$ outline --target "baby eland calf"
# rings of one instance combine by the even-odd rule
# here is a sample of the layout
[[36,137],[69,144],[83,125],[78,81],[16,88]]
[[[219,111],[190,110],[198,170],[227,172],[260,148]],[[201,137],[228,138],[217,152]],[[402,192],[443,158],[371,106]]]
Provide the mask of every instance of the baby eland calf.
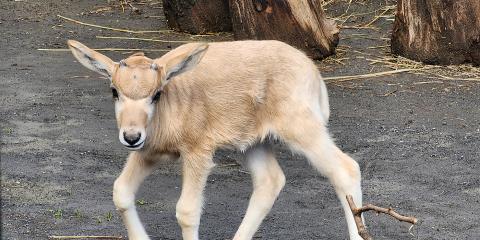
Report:
[[183,45],[156,59],[150,59],[139,53],[117,62],[71,39],[68,44],[73,54],[84,66],[109,78],[113,95],[120,142],[132,151],[121,174],[114,183],[113,200],[123,218],[130,239],[149,239],[135,208],[135,194],[141,183],[155,168],[155,163],[173,158],[181,158],[183,179],[181,195],[176,207],[176,214],[184,240],[197,240],[203,200],[202,195],[209,174],[214,166],[212,156],[217,148],[233,147],[246,153],[245,162],[253,177],[253,192],[244,218],[234,237],[235,240],[251,239],[261,223],[270,210],[285,183],[285,177],[273,153],[269,139],[279,139],[295,151],[303,154],[318,171],[327,177],[334,187],[345,213],[349,231],[350,239],[360,239],[345,195],[352,195],[357,206],[362,206],[361,177],[358,164],[335,145],[328,133],[329,104],[326,87],[314,63],[302,52],[284,43],[277,41],[246,41],[207,43],[191,43]]

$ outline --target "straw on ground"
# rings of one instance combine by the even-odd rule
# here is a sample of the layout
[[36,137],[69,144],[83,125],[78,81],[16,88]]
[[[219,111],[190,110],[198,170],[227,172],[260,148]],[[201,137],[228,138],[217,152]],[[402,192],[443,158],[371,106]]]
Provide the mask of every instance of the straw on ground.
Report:
[[173,30],[135,30],[116,28],[110,27],[87,23],[83,22],[70,18],[61,15],[57,15],[57,17],[61,18],[68,21],[78,24],[93,27],[98,28],[115,31],[122,32],[138,34],[149,33],[155,33],[170,32]]

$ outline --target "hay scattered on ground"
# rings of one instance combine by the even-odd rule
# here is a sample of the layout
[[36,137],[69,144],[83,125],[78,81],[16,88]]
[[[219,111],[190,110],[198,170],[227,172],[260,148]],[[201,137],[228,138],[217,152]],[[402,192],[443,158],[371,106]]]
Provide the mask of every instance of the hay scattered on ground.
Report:
[[170,32],[173,30],[134,30],[118,28],[103,26],[95,24],[87,23],[83,22],[70,18],[61,15],[57,15],[57,17],[58,17],[71,22],[74,23],[87,26],[104,29],[114,31],[130,33],[138,34],[149,33],[159,33]]
[[426,64],[408,59],[400,56],[390,56],[386,55],[388,56],[384,56],[372,59],[366,57],[366,60],[370,62],[370,65],[380,65],[384,67],[389,68],[396,70],[405,68],[416,69],[415,74],[420,74],[424,75],[429,78],[432,78],[446,80],[471,81],[480,81],[480,68],[472,66],[471,64],[453,65],[443,66]]
[[64,240],[69,239],[106,239],[110,240],[125,239],[121,236],[49,236],[49,239],[56,239],[60,240],[60,239]]
[[150,38],[142,38],[132,37],[114,36],[96,36],[96,38],[101,39],[112,39],[129,40],[148,41],[153,42],[172,43],[190,43],[195,41],[177,40],[166,40]]
[[[318,64],[322,71],[330,71],[347,67],[359,63],[368,66],[365,73],[354,75],[346,75],[326,78],[326,80],[334,82],[343,81],[350,81],[384,76],[403,72],[406,73],[419,75],[436,80],[480,81],[480,68],[474,67],[470,64],[443,66],[425,64],[399,56],[394,56],[390,50],[390,29],[395,17],[396,7],[396,1],[387,0],[384,6],[378,6],[376,9],[368,8],[364,1],[340,0],[325,1],[323,5],[328,15],[333,16],[331,19],[335,20],[340,27],[346,29],[352,29],[340,32],[340,41],[341,45],[338,46],[336,55],[328,57]],[[379,31],[381,28],[384,33],[379,39],[378,33],[372,34],[372,31]],[[424,83],[439,82],[437,81],[425,81]],[[356,44],[361,41],[364,44]],[[371,46],[365,47],[365,43]]]
[[[390,52],[390,35],[386,34],[379,38],[373,37],[371,31],[379,31],[383,28],[379,24],[387,22],[393,22],[396,9],[395,1],[387,0],[384,6],[379,6],[375,9],[368,9],[365,1],[341,0],[325,0],[322,4],[328,15],[335,16],[330,18],[335,20],[340,28],[349,29],[341,32],[340,35],[342,44],[337,47],[336,54],[321,61],[319,65],[322,71],[331,71],[335,69],[347,67],[351,64],[358,64],[358,61],[366,61],[366,65],[371,66],[368,72],[356,75],[341,76],[325,78],[329,81],[349,81],[389,75],[399,73],[419,74],[429,78],[441,80],[480,81],[480,69],[471,65],[445,66],[437,66],[425,64],[402,57],[393,56]],[[172,30],[137,30],[117,28],[82,22],[68,17],[56,15],[61,18],[72,23],[108,30],[133,34],[156,34],[165,33],[185,36],[184,40],[170,40],[153,37],[109,36],[96,36],[100,39],[130,40],[167,43],[185,43],[199,41],[209,41],[205,38],[222,36],[231,39],[231,33],[218,33],[202,35],[194,35],[173,32]],[[150,0],[137,1],[119,0],[117,4],[97,8],[89,13],[100,13],[104,11],[110,11],[114,8],[122,8],[123,12],[127,8],[136,9],[135,5],[142,5],[151,7],[160,6],[162,2]],[[153,52],[167,52],[171,49],[136,49],[114,48],[100,48],[96,51],[109,51],[132,52],[136,51]],[[353,41],[367,41],[373,45],[364,48],[358,48]],[[69,51],[68,49],[37,49],[41,51],[54,51],[58,52]],[[330,13],[329,9],[336,9],[336,14]],[[346,39],[350,42],[350,46],[343,43]]]
[[411,69],[406,68],[402,69],[399,69],[395,70],[378,72],[372,73],[363,74],[351,75],[344,76],[328,77],[324,77],[323,80],[328,81],[326,82],[331,81],[338,82],[355,80],[369,78],[373,78],[383,76],[392,75],[397,73],[406,72],[416,71],[418,69]]
[[[94,48],[91,50],[100,51],[110,51],[129,52],[135,52],[139,51],[144,52],[167,52],[171,50],[172,49],[153,49],[135,48]],[[37,49],[38,51],[42,51],[61,52],[67,52],[71,51],[70,49],[60,48],[53,48],[51,49]]]

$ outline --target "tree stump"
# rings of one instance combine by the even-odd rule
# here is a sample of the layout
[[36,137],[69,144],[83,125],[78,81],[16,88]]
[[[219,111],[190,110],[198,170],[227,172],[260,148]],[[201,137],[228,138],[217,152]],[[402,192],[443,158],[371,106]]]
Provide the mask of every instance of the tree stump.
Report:
[[480,65],[480,0],[398,0],[397,12],[392,35],[391,48],[393,53],[404,56],[411,59],[420,61],[431,64],[460,64],[466,62],[472,62],[476,65]]
[[231,31],[231,22],[230,18],[228,0],[163,0],[163,8],[167,21],[168,26],[173,29],[194,34],[203,34],[211,32],[218,32]]
[[230,11],[235,39],[273,39],[282,41],[294,46],[305,51],[311,57],[315,59],[322,59],[335,53],[335,49],[338,43],[338,35],[339,29],[333,20],[327,20],[321,5],[322,0],[230,0]]

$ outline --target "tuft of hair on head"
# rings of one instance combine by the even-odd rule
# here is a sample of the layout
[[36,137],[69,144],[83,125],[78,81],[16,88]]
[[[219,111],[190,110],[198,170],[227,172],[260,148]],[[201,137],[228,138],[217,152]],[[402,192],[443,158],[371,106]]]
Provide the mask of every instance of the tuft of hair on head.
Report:
[[143,56],[144,56],[146,55],[142,52],[137,52],[133,54],[128,57]]
[[127,65],[124,60],[120,60],[119,62],[119,66],[122,67],[127,67]]
[[157,71],[159,68],[157,64],[156,63],[152,63],[150,66],[150,69]]

